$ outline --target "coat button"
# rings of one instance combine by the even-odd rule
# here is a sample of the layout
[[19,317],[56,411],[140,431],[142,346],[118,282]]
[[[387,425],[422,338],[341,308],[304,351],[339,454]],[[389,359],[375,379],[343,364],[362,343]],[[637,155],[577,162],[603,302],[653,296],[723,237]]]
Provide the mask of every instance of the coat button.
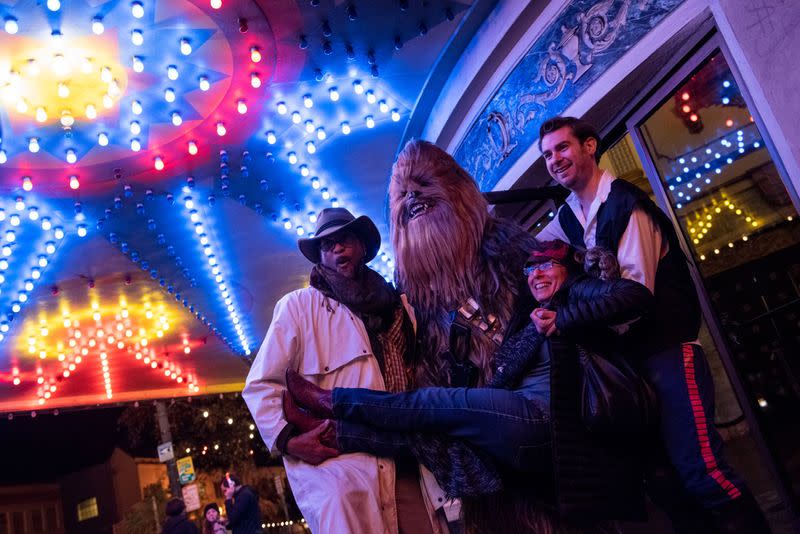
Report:
[[327,365],[324,369],[326,372],[329,371],[329,367]]
[[367,353],[367,350],[365,349],[362,350],[363,353]]

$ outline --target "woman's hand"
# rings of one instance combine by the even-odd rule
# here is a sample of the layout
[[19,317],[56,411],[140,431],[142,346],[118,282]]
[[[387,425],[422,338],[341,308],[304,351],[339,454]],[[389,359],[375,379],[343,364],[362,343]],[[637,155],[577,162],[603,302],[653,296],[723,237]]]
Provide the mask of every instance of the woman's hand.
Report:
[[536,328],[539,333],[548,337],[557,332],[555,321],[556,321],[556,312],[542,308],[535,308],[530,316]]

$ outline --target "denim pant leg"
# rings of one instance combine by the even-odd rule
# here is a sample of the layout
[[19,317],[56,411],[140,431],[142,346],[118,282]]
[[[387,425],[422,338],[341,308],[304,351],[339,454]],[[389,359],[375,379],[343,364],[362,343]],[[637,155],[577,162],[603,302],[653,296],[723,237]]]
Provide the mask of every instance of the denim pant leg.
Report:
[[545,412],[541,410],[532,402],[519,395],[507,390],[484,388],[423,388],[415,391],[400,393],[379,392],[366,389],[348,388],[335,388],[333,392],[333,408],[337,419],[358,423],[394,432],[420,432],[438,434],[463,440],[481,449],[504,464],[510,464],[520,457],[521,451],[546,446],[550,440],[550,426]]
[[405,432],[400,432],[382,429],[346,420],[335,420],[337,444],[341,452],[359,452],[381,457],[394,457],[410,453],[412,434]]
[[704,353],[699,345],[686,343],[646,358],[643,367],[646,376],[658,394],[661,407],[661,433],[670,460],[678,472],[687,492],[706,508],[712,508],[730,500],[738,498],[746,486],[725,460],[723,454],[723,444],[714,424],[714,387],[711,372]]

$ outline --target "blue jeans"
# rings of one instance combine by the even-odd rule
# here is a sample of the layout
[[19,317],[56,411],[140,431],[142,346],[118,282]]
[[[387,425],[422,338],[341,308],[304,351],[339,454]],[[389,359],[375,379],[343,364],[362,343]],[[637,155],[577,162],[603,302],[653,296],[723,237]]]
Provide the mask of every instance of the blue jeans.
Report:
[[356,388],[335,388],[332,393],[334,415],[339,421],[337,428],[337,440],[347,451],[357,450],[383,456],[393,456],[409,446],[409,432],[436,434],[462,440],[482,450],[500,465],[514,469],[523,469],[536,449],[550,450],[550,425],[546,410],[542,410],[535,403],[512,391],[486,388],[453,388],[431,387],[409,392],[393,393]]
[[714,386],[710,369],[701,346],[694,344],[682,344],[653,355],[644,360],[641,370],[658,395],[661,408],[661,434],[669,459],[677,471],[687,492],[705,508],[712,508],[741,496],[746,486],[725,460],[722,452],[723,444],[714,424]]

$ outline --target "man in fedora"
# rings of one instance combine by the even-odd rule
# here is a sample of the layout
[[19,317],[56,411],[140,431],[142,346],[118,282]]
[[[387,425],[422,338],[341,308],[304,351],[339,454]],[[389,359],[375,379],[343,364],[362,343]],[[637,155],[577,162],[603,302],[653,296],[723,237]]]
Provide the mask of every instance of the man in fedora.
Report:
[[299,251],[313,264],[308,287],[287,293],[276,305],[272,322],[248,375],[243,395],[264,440],[272,453],[283,453],[287,476],[300,509],[313,533],[440,533],[441,529],[435,510],[445,501],[431,474],[423,469],[422,477],[416,463],[358,454],[337,455],[337,451],[323,445],[325,434],[332,431],[328,422],[319,424],[314,431],[300,435],[284,417],[285,371],[290,368],[321,387],[359,387],[400,392],[409,386],[407,369],[411,361],[409,355],[414,346],[413,314],[404,297],[366,264],[376,256],[381,244],[380,234],[372,221],[366,216],[355,217],[345,208],[326,208],[319,214],[315,236],[298,240]]

